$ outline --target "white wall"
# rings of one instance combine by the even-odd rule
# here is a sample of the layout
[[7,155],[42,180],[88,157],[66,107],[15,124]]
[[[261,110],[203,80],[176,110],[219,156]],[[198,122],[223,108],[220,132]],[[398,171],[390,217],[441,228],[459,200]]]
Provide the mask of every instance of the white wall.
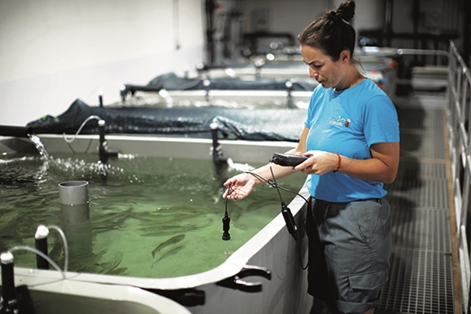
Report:
[[57,115],[65,111],[75,99],[79,98],[91,105],[98,104],[98,93],[103,92],[104,102],[108,103],[119,99],[119,89],[122,83],[147,84],[154,76],[171,71],[182,71],[187,67],[192,67],[204,59],[204,0],[66,0],[1,0],[0,5],[0,125],[23,125],[46,114]]

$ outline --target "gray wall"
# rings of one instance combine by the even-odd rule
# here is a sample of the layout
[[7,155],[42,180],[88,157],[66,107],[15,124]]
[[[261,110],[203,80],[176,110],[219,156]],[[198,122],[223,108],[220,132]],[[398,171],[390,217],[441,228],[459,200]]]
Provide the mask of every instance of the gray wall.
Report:
[[[337,7],[344,0],[296,0],[292,1],[278,0],[235,0],[246,17],[246,32],[256,31],[256,25],[254,17],[258,11],[263,10],[268,12],[268,21],[267,26],[269,31],[276,32],[286,31],[296,35],[309,23],[322,13]],[[463,12],[461,0],[420,0],[419,7],[418,32],[436,34],[444,33],[454,30],[462,31]],[[387,0],[356,0],[356,13],[353,25],[357,31],[364,30],[382,29],[385,25],[386,9]],[[392,28],[395,33],[412,33],[414,25],[413,9],[415,0],[395,0],[391,2],[393,15]],[[397,39],[392,42],[394,47],[411,48],[412,40]]]
[[[247,0],[240,1],[243,12],[247,18],[246,31],[256,31],[256,17],[257,11],[264,10],[268,11],[268,25],[269,31],[276,32],[281,32],[285,31],[290,32],[295,36],[305,27],[311,22],[325,12],[336,8],[344,0],[299,0],[295,1],[277,0],[259,0],[255,1]],[[384,14],[385,0],[356,0],[356,12],[354,26],[357,29],[368,29],[382,27],[384,20]]]
[[[251,33],[260,31],[264,31],[274,33],[288,33],[295,37],[312,21],[326,11],[335,7],[334,1],[330,0],[294,0],[290,1],[282,0],[219,0],[220,8],[216,10],[215,19],[216,31],[215,35],[216,45],[216,64],[222,61],[221,57],[224,44],[221,41],[224,36],[224,27],[230,20],[232,24],[231,40],[229,44],[231,52],[233,52],[231,57],[236,58],[241,55],[237,52],[238,46],[241,42],[238,37],[244,33]],[[262,50],[269,49],[270,42],[282,42],[286,44],[289,41],[284,37],[277,37],[263,38],[258,41],[258,48]],[[241,14],[240,18],[231,20],[226,17],[234,10]]]

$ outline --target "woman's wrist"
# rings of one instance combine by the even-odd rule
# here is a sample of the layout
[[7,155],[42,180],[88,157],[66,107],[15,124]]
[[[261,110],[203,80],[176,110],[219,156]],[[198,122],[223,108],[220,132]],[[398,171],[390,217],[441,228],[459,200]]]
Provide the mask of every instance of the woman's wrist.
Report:
[[337,172],[340,170],[342,161],[342,157],[337,153],[333,153],[335,154],[337,159],[336,158],[337,162],[335,167],[336,168],[332,171]]
[[266,183],[266,182],[262,176],[257,173],[253,172],[248,172],[245,174],[249,176],[248,181],[252,181],[255,187],[256,184],[257,185],[264,183]]

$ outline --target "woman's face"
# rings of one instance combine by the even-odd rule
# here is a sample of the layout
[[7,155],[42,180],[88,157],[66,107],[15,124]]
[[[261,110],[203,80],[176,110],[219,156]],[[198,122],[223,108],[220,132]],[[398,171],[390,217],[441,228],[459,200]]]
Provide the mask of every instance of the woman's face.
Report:
[[341,89],[341,88],[345,73],[345,59],[342,52],[339,60],[334,62],[328,55],[324,54],[322,50],[305,45],[301,45],[301,53],[304,61],[309,67],[309,73],[310,77],[316,79],[319,84],[326,88],[334,88]]

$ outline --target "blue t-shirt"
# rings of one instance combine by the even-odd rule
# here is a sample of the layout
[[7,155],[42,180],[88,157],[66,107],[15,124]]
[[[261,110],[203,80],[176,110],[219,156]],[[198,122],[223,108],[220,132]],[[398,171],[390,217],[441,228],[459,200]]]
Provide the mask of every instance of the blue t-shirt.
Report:
[[[319,150],[336,153],[348,157],[356,159],[371,159],[370,146],[375,143],[392,142],[399,142],[399,124],[396,109],[387,95],[370,79],[365,79],[353,87],[338,92],[331,88],[325,88],[319,85],[314,90],[310,100],[305,126],[310,129],[307,139],[307,150]],[[330,171],[322,175],[310,175],[307,182],[307,186],[310,193],[314,198],[331,202],[350,202],[350,201],[383,197],[388,193],[383,187],[383,183],[370,181],[354,178],[339,172]]]

